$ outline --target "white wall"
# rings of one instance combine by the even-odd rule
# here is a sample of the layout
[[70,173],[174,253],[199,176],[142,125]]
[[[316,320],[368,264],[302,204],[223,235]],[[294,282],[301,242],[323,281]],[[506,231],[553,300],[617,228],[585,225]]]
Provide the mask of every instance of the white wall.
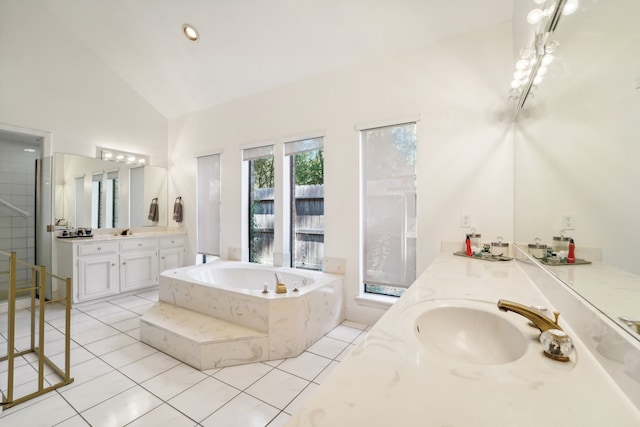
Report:
[[512,133],[506,98],[512,65],[511,23],[506,23],[392,57],[386,57],[323,76],[187,115],[169,122],[170,199],[182,195],[185,205],[185,223],[190,241],[187,259],[195,260],[195,199],[196,161],[193,155],[222,150],[222,217],[221,250],[223,258],[227,257],[229,248],[241,248],[242,217],[241,200],[241,147],[258,142],[277,142],[284,137],[323,130],[325,136],[325,256],[346,259],[347,318],[371,323],[381,315],[381,310],[358,304],[355,299],[359,291],[359,204],[358,135],[353,125],[408,116],[422,116],[418,126],[418,273],[427,267],[439,252],[441,240],[463,240],[468,229],[460,229],[460,213],[469,214],[476,228],[489,242],[500,235],[507,241],[513,240],[513,160]]
[[47,11],[37,7],[37,3],[19,0],[2,0],[0,7],[0,123],[50,132],[52,136],[52,150],[94,157],[96,145],[149,154],[153,165],[166,165],[167,120],[73,36],[59,25]]

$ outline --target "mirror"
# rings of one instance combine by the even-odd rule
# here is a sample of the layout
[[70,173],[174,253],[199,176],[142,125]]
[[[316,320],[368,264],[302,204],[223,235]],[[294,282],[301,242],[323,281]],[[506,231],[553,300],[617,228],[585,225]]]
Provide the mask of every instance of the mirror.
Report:
[[[104,228],[123,228],[167,225],[167,176],[166,169],[161,167],[131,165],[71,154],[57,153],[54,156],[54,217],[57,226]],[[150,215],[152,209],[156,212],[156,216]]]
[[[610,275],[596,277],[595,270],[590,275],[578,266],[570,268],[550,267],[551,271],[636,338],[640,336],[619,320],[620,316],[640,318],[640,289],[637,285],[640,265],[637,260],[637,246],[640,241],[640,203],[637,192],[637,184],[640,180],[640,147],[637,121],[640,113],[640,57],[636,54],[640,36],[635,20],[640,13],[640,3],[636,0],[581,0],[577,13],[561,20],[553,36],[560,43],[554,59],[534,96],[526,101],[515,126],[515,240],[526,245],[538,237],[548,246],[567,224],[563,219],[570,215],[575,223],[563,233],[575,239],[577,250],[576,256],[588,259],[601,251],[602,263],[632,274]],[[590,252],[586,248],[597,248]]]

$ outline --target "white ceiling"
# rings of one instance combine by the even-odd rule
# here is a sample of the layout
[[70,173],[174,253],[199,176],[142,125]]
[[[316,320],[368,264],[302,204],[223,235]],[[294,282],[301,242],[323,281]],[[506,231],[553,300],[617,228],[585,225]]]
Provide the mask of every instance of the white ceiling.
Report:
[[[415,47],[512,19],[514,0],[173,0],[37,0],[165,117],[172,118],[197,110],[335,70],[369,58]],[[182,33],[183,23],[190,23],[198,29],[202,39],[195,43],[187,40]]]

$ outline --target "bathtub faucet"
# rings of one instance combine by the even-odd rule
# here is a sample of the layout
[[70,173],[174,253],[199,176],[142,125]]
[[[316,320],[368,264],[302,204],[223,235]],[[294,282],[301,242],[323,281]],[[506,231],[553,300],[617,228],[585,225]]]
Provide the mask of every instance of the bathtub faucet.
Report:
[[287,293],[287,289],[286,286],[281,279],[281,278],[278,272],[274,272],[276,280],[276,293]]

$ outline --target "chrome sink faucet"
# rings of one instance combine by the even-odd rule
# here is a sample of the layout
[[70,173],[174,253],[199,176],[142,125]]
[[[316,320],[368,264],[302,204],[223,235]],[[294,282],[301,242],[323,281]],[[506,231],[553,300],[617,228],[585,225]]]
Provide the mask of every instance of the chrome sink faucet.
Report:
[[500,299],[497,304],[497,307],[502,311],[511,311],[521,315],[530,320],[533,325],[540,330],[541,333],[551,329],[563,330],[558,324],[559,312],[554,312],[555,319],[552,319],[543,314],[538,310],[534,308],[528,307],[522,304],[511,301]]

